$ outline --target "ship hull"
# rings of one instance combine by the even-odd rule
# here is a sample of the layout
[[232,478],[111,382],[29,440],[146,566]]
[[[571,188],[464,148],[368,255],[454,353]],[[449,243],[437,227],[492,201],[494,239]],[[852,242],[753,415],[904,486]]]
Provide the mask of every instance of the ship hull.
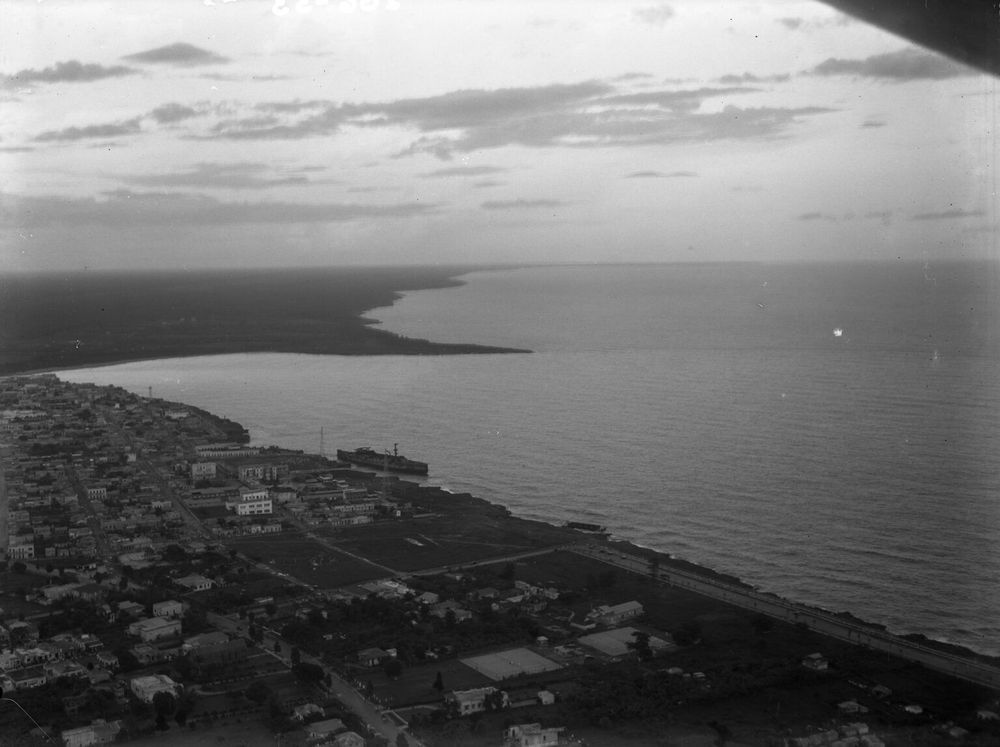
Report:
[[399,473],[424,475],[428,474],[428,464],[392,455],[381,455],[371,450],[360,450],[350,451],[338,449],[337,454],[338,460],[378,470],[386,470]]

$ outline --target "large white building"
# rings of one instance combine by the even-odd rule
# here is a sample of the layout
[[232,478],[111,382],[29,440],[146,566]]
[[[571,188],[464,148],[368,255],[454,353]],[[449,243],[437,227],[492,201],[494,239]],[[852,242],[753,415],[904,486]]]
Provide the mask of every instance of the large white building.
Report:
[[267,488],[262,486],[240,488],[238,499],[227,501],[226,506],[227,510],[233,511],[240,516],[273,514],[273,502],[269,495]]

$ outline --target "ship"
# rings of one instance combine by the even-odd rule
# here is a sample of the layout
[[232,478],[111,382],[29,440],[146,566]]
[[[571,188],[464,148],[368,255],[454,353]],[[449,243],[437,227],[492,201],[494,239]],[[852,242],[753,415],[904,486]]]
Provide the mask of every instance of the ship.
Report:
[[393,451],[380,453],[369,447],[361,447],[351,451],[340,449],[336,451],[338,460],[372,468],[410,474],[426,475],[429,467],[426,463],[409,459],[398,454],[398,444],[394,444]]

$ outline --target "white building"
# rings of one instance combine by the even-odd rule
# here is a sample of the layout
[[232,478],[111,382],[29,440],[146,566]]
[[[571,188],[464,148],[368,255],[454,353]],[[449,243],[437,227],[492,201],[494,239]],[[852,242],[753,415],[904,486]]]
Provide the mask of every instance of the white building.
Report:
[[157,693],[166,692],[176,696],[181,686],[166,675],[160,674],[154,674],[133,678],[130,682],[130,689],[139,700],[150,704]]
[[238,516],[259,515],[268,515],[273,513],[273,503],[268,493],[268,488],[261,486],[240,488],[239,499],[227,501],[226,506],[227,510],[234,511]]
[[459,715],[462,716],[485,711],[487,700],[492,698],[499,708],[505,708],[509,706],[509,699],[507,693],[491,686],[461,691],[453,691],[445,697],[446,703],[452,704]]

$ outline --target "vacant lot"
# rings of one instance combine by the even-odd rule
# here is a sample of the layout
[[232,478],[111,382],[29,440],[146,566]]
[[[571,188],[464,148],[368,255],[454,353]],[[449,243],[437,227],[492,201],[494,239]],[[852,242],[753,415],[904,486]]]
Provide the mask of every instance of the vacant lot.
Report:
[[268,565],[306,583],[323,588],[335,588],[386,576],[385,570],[333,551],[296,531],[287,531],[276,535],[238,538],[227,540],[227,546]]
[[[440,704],[443,700],[443,694],[453,690],[462,690],[493,684],[490,679],[457,660],[453,659],[409,667],[405,669],[399,677],[390,680],[381,670],[373,670],[369,673],[359,675],[361,680],[370,680],[375,688],[375,696],[383,701],[396,705],[404,705],[424,703]],[[440,693],[433,687],[436,677],[440,671],[443,688]]]
[[528,674],[534,674],[561,669],[562,665],[544,657],[526,648],[516,648],[463,659],[463,663],[495,681],[502,680],[517,676]]
[[568,537],[563,530],[539,523],[506,517],[495,511],[459,510],[455,515],[443,515],[341,530],[326,530],[324,534],[339,546],[377,562],[402,571],[415,571],[431,568],[455,566],[481,560],[528,552],[566,542]]

